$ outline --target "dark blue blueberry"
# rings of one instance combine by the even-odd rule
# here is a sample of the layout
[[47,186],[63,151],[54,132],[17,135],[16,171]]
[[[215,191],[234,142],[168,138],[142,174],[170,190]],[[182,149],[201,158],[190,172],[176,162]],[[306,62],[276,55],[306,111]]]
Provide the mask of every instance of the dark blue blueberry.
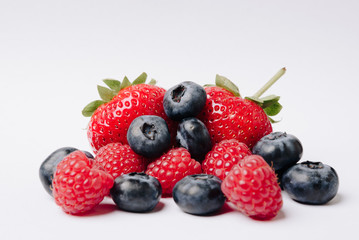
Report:
[[206,102],[207,96],[205,91],[203,87],[193,82],[189,81],[185,81],[173,87],[166,91],[163,102],[164,110],[167,116],[173,120],[178,121],[187,117],[195,117],[200,113],[204,106]]
[[274,132],[268,135],[267,135],[260,139],[252,149],[252,153],[258,155],[262,156],[269,165],[273,167],[276,172],[278,172],[296,164],[301,158],[303,153],[302,145],[298,138],[290,134],[285,133],[281,132]]
[[173,189],[173,198],[176,203],[184,212],[196,215],[207,215],[215,212],[221,209],[225,201],[225,197],[221,190],[221,185],[222,181],[217,177],[212,175],[202,174],[196,174],[187,176],[178,182]]
[[90,152],[86,151],[82,151],[86,156],[87,158],[94,159],[94,157]]
[[[46,191],[52,196],[52,182],[56,168],[59,162],[60,162],[68,155],[78,149],[71,147],[64,147],[58,149],[49,155],[42,163],[39,170],[39,176],[42,184]],[[84,151],[83,151],[89,159],[90,158],[94,158],[91,153]]]
[[336,196],[338,189],[339,183],[338,176],[335,170],[331,167],[320,162],[313,162],[307,161],[295,165],[286,170],[283,174],[281,182],[282,182],[283,188],[289,195],[293,199],[301,203],[316,205],[324,204],[328,202]]
[[181,147],[185,147],[190,153],[192,158],[200,162],[204,159],[207,153],[211,150],[212,146],[210,135],[205,125],[201,121],[196,118],[192,117],[193,118],[185,118],[179,123],[176,138],[177,144]]
[[149,115],[143,115],[133,120],[128,130],[127,135],[127,139],[130,146],[132,150],[138,154],[148,158],[155,158],[160,156],[170,148],[171,144],[171,139],[168,127],[166,123],[163,118],[157,116]]
[[161,185],[159,181],[155,178],[151,176],[144,173],[135,173],[135,172],[119,176],[115,180],[114,185],[110,191],[111,196],[113,200],[119,208],[126,211],[135,212],[148,212],[154,209],[158,203],[160,199],[162,191]]

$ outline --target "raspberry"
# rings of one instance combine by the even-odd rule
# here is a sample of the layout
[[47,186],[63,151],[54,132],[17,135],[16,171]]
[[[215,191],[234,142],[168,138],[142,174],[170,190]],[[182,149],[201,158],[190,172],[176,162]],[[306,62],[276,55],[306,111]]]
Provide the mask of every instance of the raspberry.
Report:
[[239,140],[231,139],[229,140],[224,140],[214,146],[211,151],[207,153],[205,159],[202,163],[202,168],[204,173],[214,175],[218,177],[222,180],[226,177],[231,169],[232,169],[233,165],[237,164],[245,157],[252,154],[250,150],[247,145],[238,141]]
[[99,165],[103,167],[105,171],[111,174],[114,179],[121,175],[133,172],[142,172],[146,170],[147,160],[143,157],[137,154],[131,149],[129,145],[125,144],[117,143],[110,143],[100,149],[97,154],[95,158],[95,162]]
[[155,161],[149,164],[147,168],[146,174],[150,175],[158,179],[161,184],[162,190],[162,196],[167,197],[172,195],[172,191],[175,184],[180,180],[186,176],[201,173],[201,167],[200,163],[193,159],[191,157],[190,153],[184,148],[176,148],[172,149]]
[[63,159],[57,166],[53,181],[53,194],[56,204],[62,207],[63,211],[70,214],[78,214],[87,212],[99,204],[103,200],[104,196],[107,196],[114,182],[112,176],[106,172],[99,166],[91,159],[87,158],[83,152],[76,150]]
[[221,188],[223,192],[229,201],[236,205],[237,209],[241,212],[255,219],[266,220],[275,217],[282,206],[282,201],[281,190],[277,182],[277,179],[273,169],[269,166],[261,156],[257,155],[252,155],[244,158],[241,163],[234,166],[222,183]]

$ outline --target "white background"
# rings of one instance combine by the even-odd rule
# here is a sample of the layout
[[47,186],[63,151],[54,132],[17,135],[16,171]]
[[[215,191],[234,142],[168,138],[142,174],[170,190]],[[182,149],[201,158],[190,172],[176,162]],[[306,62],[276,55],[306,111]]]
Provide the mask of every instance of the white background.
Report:
[[[359,71],[359,2],[354,0],[248,1],[64,1],[28,1],[0,0],[0,7],[0,163],[0,227],[1,239],[192,239],[336,239],[356,233],[359,226],[358,187],[358,117],[357,96]],[[179,82],[189,80],[202,84],[213,83],[216,73],[226,76],[237,83],[243,96],[254,94],[280,67],[287,67],[287,73],[267,93],[280,95],[284,108],[277,118],[283,120],[274,126],[274,130],[289,132],[301,139],[304,149],[303,160],[321,161],[335,168],[340,176],[339,192],[335,199],[325,206],[311,206],[295,203],[283,192],[284,206],[276,218],[268,222],[255,221],[235,211],[226,210],[217,216],[199,217],[183,213],[170,198],[162,200],[156,211],[146,214],[127,213],[116,209],[109,198],[89,216],[78,217],[65,214],[43,189],[38,176],[40,163],[53,151],[65,145],[90,150],[85,131],[89,119],[81,116],[81,109],[89,102],[98,98],[96,87],[105,78],[123,78],[125,74],[132,80],[144,71],[166,89]]]

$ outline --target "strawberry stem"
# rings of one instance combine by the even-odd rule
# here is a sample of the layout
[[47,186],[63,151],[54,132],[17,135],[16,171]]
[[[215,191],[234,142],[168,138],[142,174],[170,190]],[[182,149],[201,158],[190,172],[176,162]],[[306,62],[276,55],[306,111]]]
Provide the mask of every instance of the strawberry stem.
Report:
[[284,67],[278,71],[266,84],[253,95],[254,98],[258,98],[274,84],[281,76],[283,76],[286,71],[286,68]]

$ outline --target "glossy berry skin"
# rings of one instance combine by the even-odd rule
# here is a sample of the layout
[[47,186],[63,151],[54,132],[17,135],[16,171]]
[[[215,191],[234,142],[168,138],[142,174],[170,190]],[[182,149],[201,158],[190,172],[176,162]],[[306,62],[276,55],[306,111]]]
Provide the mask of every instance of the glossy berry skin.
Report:
[[102,201],[104,197],[108,195],[113,184],[113,179],[111,175],[106,172],[99,166],[95,164],[94,160],[87,158],[83,152],[79,151],[74,151],[67,156],[58,164],[53,181],[53,194],[56,204],[60,206],[65,213],[72,214],[80,214],[88,212],[95,207]]
[[118,142],[124,144],[128,144],[127,139],[127,131],[132,121],[139,116],[146,115],[154,115],[159,116],[165,119],[170,129],[172,129],[173,139],[175,138],[176,126],[172,127],[173,123],[167,117],[163,109],[163,98],[166,90],[160,87],[146,84],[140,84],[136,85],[130,86],[119,91],[118,95],[114,97],[111,101],[100,106],[93,114],[89,123],[87,135],[94,152],[96,153],[101,147],[113,142]]
[[276,216],[278,212],[281,208],[283,203],[282,202],[281,190],[277,182],[275,173],[260,155],[251,155],[244,158],[239,164],[235,165],[224,180],[221,187],[223,192],[229,201],[236,205],[236,206],[239,211],[252,218],[260,220],[268,220]]
[[303,148],[301,143],[298,138],[293,135],[281,132],[273,132],[263,137],[260,141],[258,141],[252,150],[253,154],[260,155],[265,159],[267,163],[275,169],[275,171],[280,171],[285,169],[297,163],[301,159],[303,152]]
[[282,182],[283,188],[289,195],[293,199],[298,202],[306,204],[319,205],[324,204],[328,202],[336,196],[338,189],[339,185],[339,181],[338,176],[335,170],[331,167],[327,165],[320,162],[315,162],[307,161],[295,165],[291,167],[285,171],[282,177]]
[[191,157],[190,153],[184,148],[174,148],[169,151],[153,162],[147,166],[146,174],[150,175],[158,179],[161,184],[163,197],[168,197],[172,196],[172,192],[173,188],[177,182],[186,176],[201,173],[201,167],[200,163],[193,159]]
[[143,157],[137,154],[131,149],[129,145],[125,144],[117,143],[111,143],[99,149],[94,161],[99,165],[103,167],[103,169],[111,175],[114,179],[121,175],[133,172],[145,172],[147,164],[147,160]]
[[205,125],[199,120],[196,118],[192,117],[190,118],[186,118],[181,121],[178,126],[176,138],[177,144],[178,146],[186,148],[190,153],[192,158],[200,162],[204,159],[206,154],[211,150],[212,146],[211,139],[208,131]]
[[208,215],[217,211],[221,209],[225,201],[225,197],[221,190],[221,185],[222,181],[217,177],[212,175],[202,174],[193,175],[187,176],[178,182],[175,186],[173,190],[173,198],[176,203],[184,212],[196,215]]
[[155,178],[144,173],[138,173],[134,172],[132,173],[126,174],[116,178],[114,184],[114,185],[110,191],[111,196],[118,208],[126,211],[133,212],[139,212],[139,213],[152,211],[158,203],[160,199],[162,190],[159,181]]
[[216,176],[222,180],[226,177],[233,166],[237,164],[247,156],[252,154],[250,150],[247,145],[238,141],[234,139],[224,140],[214,146],[210,152],[206,155],[205,159],[202,163],[203,172],[207,174],[211,174]]
[[160,156],[170,148],[171,144],[171,138],[168,127],[164,119],[160,117],[152,115],[146,115],[135,118],[131,124],[127,133],[127,139],[130,146],[134,152],[147,158],[156,158]]
[[194,117],[200,113],[206,102],[206,93],[203,87],[193,82],[189,81],[186,81],[178,84],[166,91],[163,101],[164,110],[167,116],[173,120],[179,121],[180,120],[189,117]]
[[201,113],[197,116],[206,126],[211,136],[212,143],[217,143],[226,139],[235,139],[246,144],[250,149],[264,136],[272,132],[272,126],[266,114],[260,106],[249,100],[234,96],[235,95],[230,96],[229,92],[221,90],[219,87],[205,87],[207,98],[206,104]]
[[[42,163],[39,170],[39,176],[42,184],[45,190],[52,196],[52,191],[53,189],[52,182],[56,168],[59,162],[60,162],[69,154],[77,150],[76,148],[70,147],[62,147],[51,153]],[[91,153],[84,151],[83,151],[89,159],[90,158],[94,158]]]
[[233,93],[221,87],[215,86],[208,86],[203,88],[205,89],[207,95],[207,99],[206,103],[207,105],[209,101],[207,100],[214,101],[220,101],[226,98],[234,97]]

